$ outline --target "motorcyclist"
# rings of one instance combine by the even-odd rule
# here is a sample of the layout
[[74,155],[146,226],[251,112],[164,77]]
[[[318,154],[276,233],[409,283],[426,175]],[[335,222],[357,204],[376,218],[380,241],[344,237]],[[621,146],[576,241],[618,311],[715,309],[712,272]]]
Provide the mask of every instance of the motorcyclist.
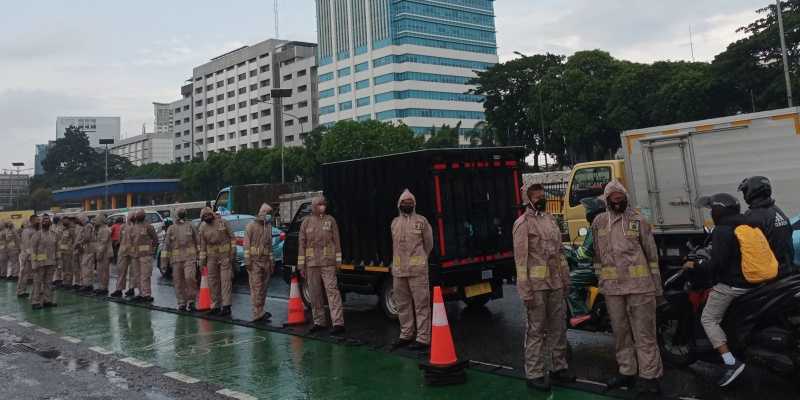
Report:
[[[586,211],[586,219],[590,226],[596,217],[606,211],[606,206],[602,199],[594,197],[581,199],[581,203],[584,207]],[[590,228],[587,232],[583,242],[576,251],[579,262],[592,262],[594,255],[592,230]]]
[[780,208],[775,205],[775,201],[772,197],[772,187],[768,178],[761,176],[755,176],[744,179],[738,188],[743,194],[744,199],[750,208],[743,214],[747,217],[757,221],[767,239],[774,254],[779,264],[779,276],[785,276],[795,272],[793,265],[793,248],[792,235],[793,231],[788,217]]
[[[571,287],[568,302],[571,314],[570,325],[574,328],[592,318],[589,314],[591,305],[586,303],[590,286],[597,286],[597,278],[592,267],[594,254],[592,229],[589,229],[584,237],[583,243],[572,252],[566,253],[571,265],[570,272]],[[601,198],[582,198],[581,203],[586,211],[586,219],[590,226],[598,215],[606,212],[605,204]],[[587,265],[583,269],[582,265]]]
[[740,360],[736,359],[727,346],[727,338],[720,325],[727,309],[735,299],[749,292],[755,285],[748,282],[742,274],[740,245],[734,231],[740,225],[759,226],[758,221],[743,216],[740,212],[740,204],[734,196],[726,193],[720,193],[699,198],[696,203],[699,208],[710,208],[715,227],[711,235],[711,245],[710,258],[697,261],[686,261],[684,269],[697,268],[709,273],[714,284],[702,313],[701,322],[706,333],[713,346],[720,354],[723,360],[725,370],[719,382],[720,387],[726,387],[735,380],[745,368],[745,364]]

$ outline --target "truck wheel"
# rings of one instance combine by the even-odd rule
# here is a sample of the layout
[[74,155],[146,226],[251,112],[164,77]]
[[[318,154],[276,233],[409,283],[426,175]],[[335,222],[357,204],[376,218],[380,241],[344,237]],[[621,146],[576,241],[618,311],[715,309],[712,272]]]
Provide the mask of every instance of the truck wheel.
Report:
[[156,260],[157,264],[157,268],[163,278],[171,278],[172,272],[172,270],[169,264],[162,264],[160,256],[159,258],[158,256]]
[[391,276],[387,276],[382,282],[378,291],[379,307],[386,317],[392,320],[398,320],[398,310],[393,295],[393,285]]
[[307,284],[305,278],[299,276],[298,282],[300,290],[301,298],[304,304],[307,309],[311,309],[310,292]]
[[469,308],[478,308],[483,307],[491,300],[491,296],[485,295],[484,296],[480,296],[469,298],[465,298],[463,301],[465,305]]
[[658,343],[661,355],[664,362],[676,367],[685,367],[690,365],[696,361],[696,355],[689,346],[684,339],[684,333],[682,333],[681,321],[673,317],[666,317],[659,320],[657,324],[657,335]]

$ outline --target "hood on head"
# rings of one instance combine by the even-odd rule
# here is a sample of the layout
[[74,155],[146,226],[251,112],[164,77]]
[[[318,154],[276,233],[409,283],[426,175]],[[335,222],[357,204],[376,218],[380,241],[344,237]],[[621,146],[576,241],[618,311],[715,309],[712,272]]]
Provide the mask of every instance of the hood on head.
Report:
[[96,215],[93,221],[94,224],[98,226],[100,226],[106,223],[106,218],[105,214],[99,213],[101,214]]
[[414,207],[416,207],[416,200],[415,196],[411,193],[409,189],[405,189],[401,194],[399,198],[397,204],[398,209],[403,201],[406,200],[411,200],[413,203]]
[[81,224],[85,224],[89,222],[88,217],[87,215],[82,213],[83,214],[79,214],[78,219]]
[[621,193],[628,197],[628,193],[626,189],[622,183],[618,179],[613,179],[605,186],[604,193],[601,199],[608,204],[608,198],[611,194],[616,193]]
[[176,210],[176,217],[181,214],[186,214],[186,209],[182,207],[177,209]]
[[319,196],[312,199],[312,212],[313,214],[317,214],[317,206],[324,202],[324,203],[328,203],[325,197],[323,196]]
[[272,208],[269,204],[265,203],[263,203],[260,208],[257,215],[258,217],[263,218],[268,214],[272,213]]
[[213,216],[214,214],[213,210],[209,206],[205,207],[201,210],[201,217],[202,219],[205,215],[209,214]]

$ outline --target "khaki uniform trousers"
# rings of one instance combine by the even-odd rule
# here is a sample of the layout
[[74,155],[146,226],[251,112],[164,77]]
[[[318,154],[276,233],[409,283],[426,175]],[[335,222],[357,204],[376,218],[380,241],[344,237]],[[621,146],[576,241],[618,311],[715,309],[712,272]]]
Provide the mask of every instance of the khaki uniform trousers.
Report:
[[393,292],[394,300],[398,310],[398,314],[400,325],[400,339],[411,340],[416,337],[417,342],[425,344],[430,344],[431,338],[431,305],[429,279],[427,273],[421,276],[403,277],[393,277]]
[[172,263],[172,272],[173,284],[175,288],[176,298],[176,302],[179,307],[184,306],[190,303],[195,303],[198,288],[196,266],[195,260],[187,260]]
[[80,256],[80,285],[85,287],[88,286],[92,286],[94,279],[95,266],[96,262],[95,255],[92,253],[85,253]]
[[334,265],[324,267],[306,267],[306,279],[309,289],[309,294],[311,298],[313,320],[315,325],[324,326],[328,326],[324,305],[324,296],[327,294],[328,303],[331,319],[334,326],[344,326],[343,309],[341,297],[338,287],[338,283],[336,275],[337,269]]
[[56,269],[56,265],[49,265],[47,266],[39,266],[33,269],[33,288],[31,298],[31,304],[43,305],[46,303],[52,303],[53,301],[51,284]]
[[249,279],[249,284],[251,293],[252,319],[257,320],[264,316],[265,312],[264,308],[267,294],[267,289],[272,272],[269,262],[251,260],[249,265],[247,266]]
[[130,281],[130,289],[138,288],[139,276],[133,265],[132,257],[128,255],[122,255],[118,257],[116,291],[124,292]]
[[558,371],[568,368],[567,360],[566,315],[564,289],[555,290],[538,290],[533,292],[533,299],[525,302],[526,310],[526,333],[524,341],[525,370],[526,378],[531,379],[541,378],[546,375],[546,358],[549,353],[552,358],[552,371]]
[[153,263],[153,257],[149,255],[144,256],[132,257],[131,266],[134,272],[134,276],[138,277],[138,281],[131,279],[133,281],[138,283],[139,295],[145,297],[150,297],[152,294],[151,280]]
[[207,260],[208,276],[209,288],[211,292],[212,302],[214,308],[220,308],[224,306],[230,306],[232,303],[232,270],[231,259],[227,251],[224,255],[218,254],[208,255]]
[[8,274],[9,277],[17,277],[19,273],[19,254],[9,254],[7,262]]
[[61,279],[63,285],[72,286],[74,282],[75,277],[74,264],[74,258],[72,254],[60,253],[60,259],[62,271]]
[[109,285],[110,273],[110,258],[103,256],[96,256],[96,276],[97,282],[96,289],[104,290],[108,290]]
[[16,294],[20,295],[28,292],[29,280],[31,280],[32,276],[30,255],[24,254],[20,254],[19,259],[20,268],[19,269],[19,278],[17,284],[17,289]]
[[619,373],[626,376],[638,375],[645,379],[654,379],[663,376],[663,367],[657,340],[656,327],[656,299],[654,294],[610,295],[605,296],[606,305],[610,316],[616,349],[616,359],[619,366]]

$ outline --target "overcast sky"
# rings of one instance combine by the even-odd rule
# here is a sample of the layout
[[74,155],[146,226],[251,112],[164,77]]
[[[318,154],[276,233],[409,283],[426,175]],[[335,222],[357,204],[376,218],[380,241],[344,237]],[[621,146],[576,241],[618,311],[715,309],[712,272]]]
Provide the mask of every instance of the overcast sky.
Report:
[[[32,1],[0,0],[3,11],[0,18],[0,168],[7,168],[11,162],[20,161],[33,166],[34,144],[54,140],[56,115],[121,116],[123,137],[139,134],[144,123],[151,132],[153,123],[152,101],[168,102],[178,99],[180,86],[191,74],[193,67],[229,50],[274,36],[273,2],[269,0],[204,1],[164,0],[109,1],[69,0],[40,0]],[[614,57],[641,62],[691,59],[690,28],[693,32],[694,56],[697,61],[709,61],[739,36],[734,30],[756,18],[755,10],[770,2],[766,0],[496,0],[496,9],[500,60],[512,59],[514,50],[529,54],[544,52],[568,54],[578,50],[599,48],[609,51]],[[313,0],[281,0],[281,38],[315,42],[315,18]]]

